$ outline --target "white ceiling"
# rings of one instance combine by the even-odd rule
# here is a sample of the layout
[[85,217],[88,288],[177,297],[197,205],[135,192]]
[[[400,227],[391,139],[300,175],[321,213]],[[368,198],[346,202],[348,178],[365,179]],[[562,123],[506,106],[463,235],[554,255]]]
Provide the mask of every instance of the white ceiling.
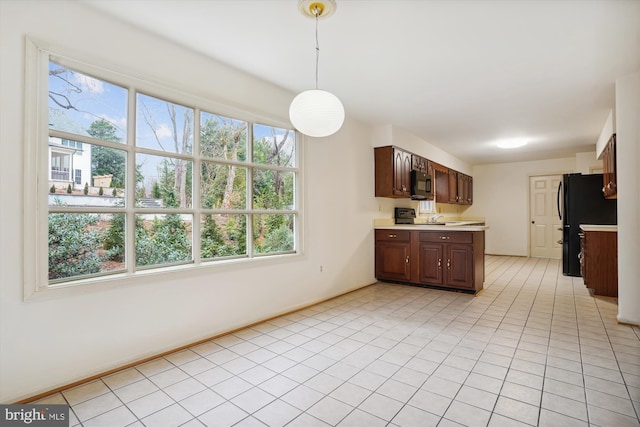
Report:
[[[614,101],[615,78],[640,70],[640,0],[337,0],[337,12],[319,23],[320,53],[319,87],[331,91],[343,101],[348,116],[373,124],[395,124],[471,164],[559,157],[592,150]],[[94,7],[291,91],[292,95],[314,86],[315,62],[314,20],[298,13],[297,0],[82,0]],[[492,140],[524,136],[532,139],[528,147],[507,151],[493,147]]]

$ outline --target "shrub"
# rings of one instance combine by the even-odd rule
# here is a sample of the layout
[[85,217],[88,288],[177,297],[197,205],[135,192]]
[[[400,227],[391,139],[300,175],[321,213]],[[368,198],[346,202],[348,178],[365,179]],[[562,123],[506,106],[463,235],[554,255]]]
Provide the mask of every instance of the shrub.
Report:
[[72,193],[72,189],[71,184],[68,184],[66,191],[67,194],[71,194]]
[[48,236],[49,248],[48,252],[49,268],[49,279],[55,279],[95,273],[100,272],[102,259],[97,253],[101,246],[102,234],[96,226],[99,220],[99,216],[94,214],[78,214],[56,213],[49,215],[49,228]]
[[55,194],[56,190],[56,189],[55,185],[52,185],[49,190],[51,194]]
[[263,247],[264,252],[268,253],[285,251],[289,251],[293,249],[294,240],[293,239],[293,232],[285,225],[283,225],[278,228],[274,230],[269,232],[265,237]]
[[117,196],[117,190],[114,186],[112,193],[112,196],[115,197]]
[[191,259],[191,242],[185,225],[181,220],[180,215],[172,214],[167,214],[164,219],[154,219],[151,230],[147,231],[144,227],[142,223],[136,224],[136,261],[139,266],[170,263],[184,261]]
[[89,189],[88,183],[85,183],[83,190],[83,194],[86,195],[88,195]]
[[102,187],[100,187],[99,190],[98,195],[102,196],[104,193],[104,191]]

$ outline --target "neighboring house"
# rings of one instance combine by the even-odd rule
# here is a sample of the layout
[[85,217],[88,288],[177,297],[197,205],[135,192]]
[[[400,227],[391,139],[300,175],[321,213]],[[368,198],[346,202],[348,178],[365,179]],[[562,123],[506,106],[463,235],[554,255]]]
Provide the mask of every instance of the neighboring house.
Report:
[[[58,138],[50,136],[48,144],[49,146],[49,177],[50,185],[54,185],[58,188],[66,188],[70,183],[73,189],[82,189],[85,183],[91,184],[91,145],[77,141]],[[90,136],[77,122],[67,115],[65,111],[53,108],[49,108],[49,129],[53,129],[77,134],[85,136]]]

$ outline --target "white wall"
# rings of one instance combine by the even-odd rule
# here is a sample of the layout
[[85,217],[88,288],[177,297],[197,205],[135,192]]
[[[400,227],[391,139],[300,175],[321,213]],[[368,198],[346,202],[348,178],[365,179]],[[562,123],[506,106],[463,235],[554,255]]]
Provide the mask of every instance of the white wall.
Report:
[[640,273],[640,222],[638,218],[640,208],[640,72],[617,79],[616,87],[617,179],[618,243],[618,273],[619,277],[618,302],[618,321],[640,325],[640,287],[639,283]]
[[362,177],[373,177],[373,153],[369,128],[348,119],[341,131],[329,139],[305,141],[305,255],[285,261],[258,262],[244,267],[201,268],[175,275],[156,276],[133,285],[94,291],[69,297],[23,302],[23,264],[31,261],[23,256],[22,238],[24,228],[21,192],[33,190],[18,185],[23,174],[23,116],[24,58],[26,35],[74,50],[80,59],[130,73],[231,105],[250,108],[256,113],[285,120],[292,94],[116,21],[73,1],[1,1],[0,6],[0,41],[2,52],[0,64],[0,144],[2,151],[0,158],[0,304],[0,402],[11,402],[165,351],[372,283],[374,279],[372,222],[377,210],[371,181]]
[[[585,174],[598,173],[602,173],[603,165],[603,160],[596,158],[596,151],[590,152],[576,153],[576,167],[575,172]],[[600,172],[595,171],[599,170]]]
[[596,143],[596,154],[598,158],[600,158],[604,149],[612,134],[615,133],[615,121],[614,112],[612,109],[609,113],[598,139]]
[[469,217],[484,216],[486,225],[490,227],[485,233],[486,253],[500,255],[529,256],[529,176],[535,176],[560,174],[573,172],[576,167],[576,158],[562,158],[548,160],[480,165],[473,167],[474,203],[464,214]]

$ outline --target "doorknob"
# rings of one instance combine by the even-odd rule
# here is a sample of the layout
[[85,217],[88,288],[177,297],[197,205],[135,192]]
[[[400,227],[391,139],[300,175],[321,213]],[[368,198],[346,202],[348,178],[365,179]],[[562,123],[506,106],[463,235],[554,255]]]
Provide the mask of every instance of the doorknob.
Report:
[[531,224],[535,224],[535,221],[531,221]]

